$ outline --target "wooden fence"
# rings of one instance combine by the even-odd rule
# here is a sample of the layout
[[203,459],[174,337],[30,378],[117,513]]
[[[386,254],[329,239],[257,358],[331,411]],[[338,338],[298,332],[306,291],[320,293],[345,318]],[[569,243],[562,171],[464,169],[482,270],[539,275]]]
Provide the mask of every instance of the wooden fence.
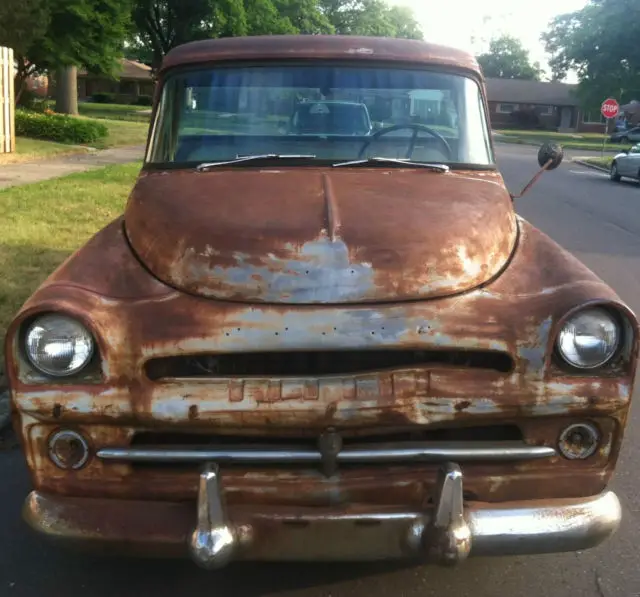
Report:
[[14,65],[13,50],[5,47],[0,47],[0,154],[12,152],[15,150],[15,132],[14,109]]

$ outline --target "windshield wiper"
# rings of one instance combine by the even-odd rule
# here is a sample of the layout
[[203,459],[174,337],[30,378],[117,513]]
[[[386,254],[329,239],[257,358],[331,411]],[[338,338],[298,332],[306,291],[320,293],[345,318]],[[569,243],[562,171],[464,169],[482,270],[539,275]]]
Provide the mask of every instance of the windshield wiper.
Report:
[[449,166],[442,164],[435,164],[416,162],[411,161],[407,159],[401,159],[381,157],[373,157],[369,158],[351,161],[335,163],[332,167],[343,167],[367,164],[372,163],[390,163],[414,167],[425,168],[445,173],[450,171]]
[[232,160],[216,162],[202,163],[196,166],[196,170],[201,171],[210,168],[220,166],[230,165],[253,161],[268,160],[307,159],[314,159],[316,155],[292,154],[263,154],[259,155],[239,156]]

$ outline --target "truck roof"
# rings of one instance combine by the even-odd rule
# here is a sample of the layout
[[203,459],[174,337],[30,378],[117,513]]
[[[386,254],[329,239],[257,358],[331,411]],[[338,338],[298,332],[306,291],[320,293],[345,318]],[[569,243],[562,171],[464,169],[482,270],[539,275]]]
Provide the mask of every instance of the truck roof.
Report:
[[470,54],[461,50],[415,40],[353,36],[325,35],[273,35],[214,39],[192,42],[174,48],[165,56],[161,69],[163,71],[178,66],[213,62],[263,60],[311,60],[315,59],[344,60],[370,62],[396,62],[410,64],[434,65],[471,71],[481,77],[481,71],[475,58]]

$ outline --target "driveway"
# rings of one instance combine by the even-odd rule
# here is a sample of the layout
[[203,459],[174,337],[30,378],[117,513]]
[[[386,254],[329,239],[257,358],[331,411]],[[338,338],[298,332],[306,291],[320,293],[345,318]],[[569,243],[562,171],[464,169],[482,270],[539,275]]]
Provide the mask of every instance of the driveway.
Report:
[[143,160],[144,146],[132,146],[104,150],[92,151],[88,153],[78,154],[47,160],[4,165],[0,165],[0,189],[12,186],[32,183],[114,164],[119,164]]

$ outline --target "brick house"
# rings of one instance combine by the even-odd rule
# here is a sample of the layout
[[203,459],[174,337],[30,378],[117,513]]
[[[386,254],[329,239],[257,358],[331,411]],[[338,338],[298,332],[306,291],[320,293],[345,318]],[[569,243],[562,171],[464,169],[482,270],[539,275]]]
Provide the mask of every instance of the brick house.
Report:
[[155,84],[150,66],[131,60],[122,58],[120,72],[115,74],[115,78],[111,78],[101,75],[88,74],[85,70],[78,69],[78,100],[88,99],[95,93],[109,93],[114,95],[119,103],[131,103],[141,96],[153,96]]
[[487,78],[486,82],[492,127],[496,129],[514,127],[514,121],[512,114],[517,111],[526,110],[535,112],[538,118],[539,125],[545,129],[563,132],[604,132],[604,120],[599,111],[586,111],[582,109],[575,93],[577,85],[555,82],[546,82],[512,79]]

